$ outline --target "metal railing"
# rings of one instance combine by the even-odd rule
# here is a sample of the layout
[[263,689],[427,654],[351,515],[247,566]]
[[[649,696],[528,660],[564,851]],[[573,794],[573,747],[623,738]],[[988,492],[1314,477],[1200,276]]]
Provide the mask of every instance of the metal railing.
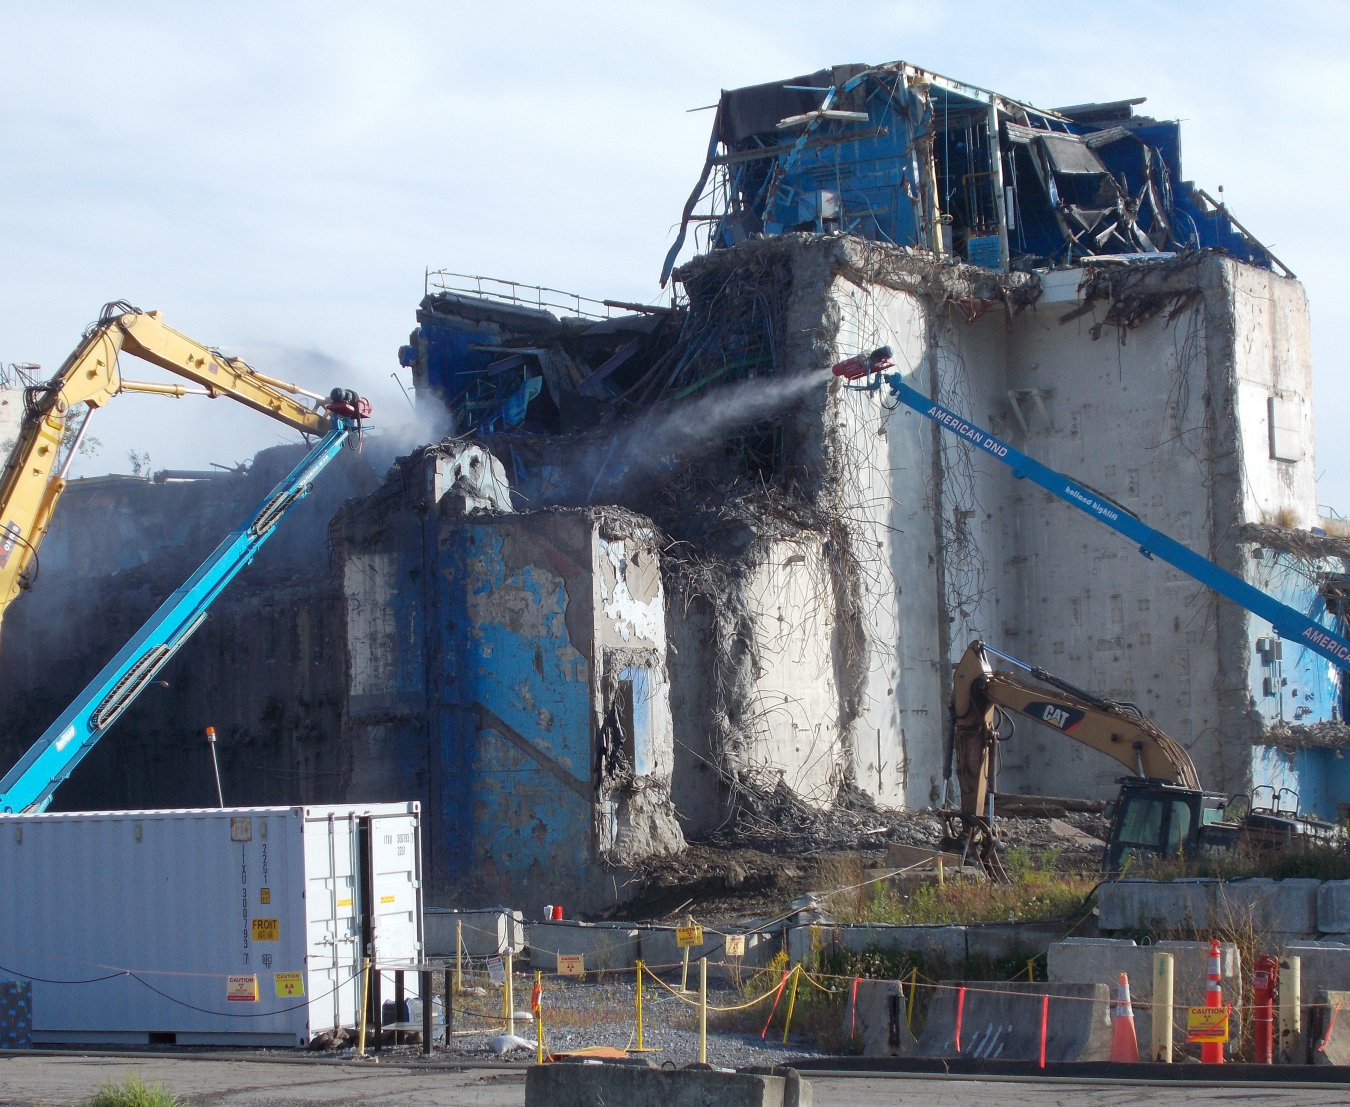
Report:
[[471,295],[488,300],[547,311],[559,311],[575,317],[599,320],[611,318],[615,309],[602,301],[547,287],[529,285],[514,281],[483,276],[427,269],[423,292],[442,291]]

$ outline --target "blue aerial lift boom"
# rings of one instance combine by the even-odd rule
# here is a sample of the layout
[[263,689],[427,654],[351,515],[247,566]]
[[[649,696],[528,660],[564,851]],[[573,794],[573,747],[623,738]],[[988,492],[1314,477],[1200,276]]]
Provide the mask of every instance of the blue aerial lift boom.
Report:
[[118,718],[207,617],[207,609],[235,575],[250,562],[290,509],[310,492],[314,480],[351,437],[370,410],[368,402],[349,392],[336,389],[327,407],[332,427],[286,478],[278,484],[251,517],[227,537],[184,584],[172,594],[0,781],[0,812],[42,812],[51,801],[55,791]]
[[1158,557],[1270,623],[1282,638],[1299,641],[1343,670],[1350,673],[1350,642],[1301,612],[1281,602],[1141,521],[1137,516],[1100,493],[1032,459],[904,383],[901,374],[883,372],[892,365],[890,349],[882,347],[867,358],[852,358],[834,366],[835,374],[851,380],[866,379],[867,384],[850,386],[860,390],[877,391],[885,383],[897,399],[986,454],[1009,466],[1017,479],[1028,479],[1137,544],[1144,557]]

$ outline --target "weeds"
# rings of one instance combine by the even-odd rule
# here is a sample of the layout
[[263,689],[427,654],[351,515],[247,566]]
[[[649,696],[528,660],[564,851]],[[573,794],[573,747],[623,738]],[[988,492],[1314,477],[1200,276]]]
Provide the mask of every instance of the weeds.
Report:
[[146,1085],[139,1076],[133,1075],[120,1084],[109,1083],[102,1085],[96,1094],[84,1102],[83,1107],[188,1107],[187,1101],[165,1089],[160,1083]]
[[1128,876],[1141,879],[1168,880],[1185,878],[1206,877],[1227,880],[1260,877],[1275,879],[1308,878],[1325,881],[1350,879],[1350,859],[1343,844],[1306,844],[1304,848],[1278,852],[1255,849],[1245,844],[1230,850],[1209,850],[1195,856],[1164,859],[1155,857],[1138,859],[1130,868]]
[[1069,918],[1080,914],[1097,881],[1089,876],[1034,868],[1028,852],[1011,849],[1005,859],[1013,881],[1007,885],[955,877],[940,885],[930,881],[911,885],[876,882],[859,889],[849,889],[832,894],[829,906],[838,924],[876,923],[887,924],[961,924],[1009,921],[1038,921]]

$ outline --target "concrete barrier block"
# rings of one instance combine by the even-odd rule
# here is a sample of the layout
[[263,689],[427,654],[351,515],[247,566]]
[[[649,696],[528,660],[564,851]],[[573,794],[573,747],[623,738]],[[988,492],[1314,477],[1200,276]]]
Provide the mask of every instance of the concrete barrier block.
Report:
[[864,1056],[910,1056],[917,1051],[917,1041],[906,1023],[907,999],[902,981],[862,980],[856,984],[856,1004],[853,996],[844,1006],[843,1034],[859,1045]]
[[478,958],[501,955],[509,951],[518,954],[526,946],[526,932],[523,914],[519,911],[503,908],[469,911],[428,908],[424,912],[424,939],[426,955],[433,958],[454,957],[456,949],[456,921],[460,923],[463,952],[469,956]]
[[1350,881],[1329,881],[1322,884],[1318,892],[1317,905],[1317,928],[1319,932],[1329,934],[1350,934]]
[[[888,952],[907,951],[922,955],[926,960],[958,965],[966,960],[966,928],[959,926],[931,925],[900,926],[878,925],[852,925],[854,926],[818,927],[817,941],[827,950],[834,949],[857,954],[875,949]],[[811,927],[796,927],[789,933],[789,957],[794,964],[811,950]]]
[[568,922],[540,922],[529,926],[529,944],[532,968],[548,972],[557,971],[557,955],[583,955],[585,971],[625,969],[633,968],[639,955],[639,933],[637,928],[619,924]]
[[1314,993],[1312,1006],[1304,1008],[1303,1021],[1311,1062],[1316,1065],[1350,1065],[1350,1021],[1341,1017],[1350,1013],[1350,991],[1321,988]]
[[1350,945],[1328,942],[1287,944],[1280,953],[1286,957],[1299,957],[1301,964],[1301,993],[1305,1003],[1311,1002],[1319,990],[1338,991],[1350,991]]
[[[1163,942],[1141,947],[1131,939],[1070,938],[1051,945],[1046,953],[1050,983],[1097,983],[1114,988],[1121,972],[1126,972],[1130,982],[1137,1038],[1146,1052],[1152,1033],[1152,989],[1154,952],[1170,953],[1174,959],[1174,1043],[1184,1042],[1185,1007],[1204,1005],[1207,985],[1209,944],[1202,942]],[[1241,961],[1239,949],[1233,943],[1222,943],[1220,963],[1226,1001],[1232,1002],[1236,1013],[1241,1013]]]
[[967,958],[984,957],[994,961],[1015,957],[1031,957],[1043,953],[1052,943],[1060,938],[1064,930],[1064,923],[998,923],[972,924],[965,927]]
[[1104,884],[1098,891],[1099,914],[1098,925],[1101,930],[1210,929],[1214,924],[1219,881],[1214,880],[1146,881],[1122,880]]
[[933,997],[928,1010],[927,1025],[918,1044],[918,1055],[931,1057],[1018,1060],[1039,1059],[1042,997],[1049,994],[1046,1048],[1046,1061],[1090,1061],[1110,1059],[1113,1030],[1110,1011],[1110,989],[1104,984],[1062,983],[1039,984],[978,981],[967,982],[962,1012],[961,1049],[956,1049],[956,1027],[960,982],[946,981]]
[[1224,882],[1216,887],[1215,913],[1211,925],[1224,929],[1242,929],[1249,925],[1262,935],[1279,935],[1285,939],[1298,936],[1314,937],[1318,929],[1318,899],[1321,882],[1314,879],[1290,879],[1279,881],[1263,878]]
[[790,1069],[782,1076],[688,1068],[668,1071],[641,1064],[582,1064],[561,1063],[530,1067],[526,1076],[525,1107],[595,1107],[598,1103],[628,1107],[812,1107],[814,1101],[810,1084]]

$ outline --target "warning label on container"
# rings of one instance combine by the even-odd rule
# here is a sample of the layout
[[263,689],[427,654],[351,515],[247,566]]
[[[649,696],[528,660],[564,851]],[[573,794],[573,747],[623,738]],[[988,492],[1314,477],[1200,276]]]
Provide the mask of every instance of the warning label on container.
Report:
[[1189,1007],[1187,1021],[1187,1042],[1227,1042],[1229,1037],[1228,1023],[1229,1011],[1227,1007]]
[[251,920],[251,935],[253,941],[279,941],[279,920],[275,918],[260,918],[256,917]]
[[266,887],[261,887],[259,891],[259,902],[262,904],[270,904],[270,888]]
[[304,990],[302,972],[284,972],[274,974],[274,978],[276,993],[278,997],[304,996]]
[[394,895],[382,895],[380,898],[381,905],[386,905],[395,903],[397,897]]
[[345,907],[350,908],[352,905],[352,898],[348,897],[338,899],[336,904],[338,908],[343,908]]
[[703,945],[703,935],[701,926],[688,926],[686,927],[678,927],[676,931],[677,948],[689,948]]
[[230,817],[230,830],[231,840],[235,842],[250,842],[252,838],[252,817]]
[[231,975],[227,977],[227,1000],[237,1002],[258,1002],[259,997],[257,980],[256,976]]
[[557,970],[560,975],[566,975],[583,976],[585,972],[584,965],[584,955],[568,955],[558,954],[557,959]]

